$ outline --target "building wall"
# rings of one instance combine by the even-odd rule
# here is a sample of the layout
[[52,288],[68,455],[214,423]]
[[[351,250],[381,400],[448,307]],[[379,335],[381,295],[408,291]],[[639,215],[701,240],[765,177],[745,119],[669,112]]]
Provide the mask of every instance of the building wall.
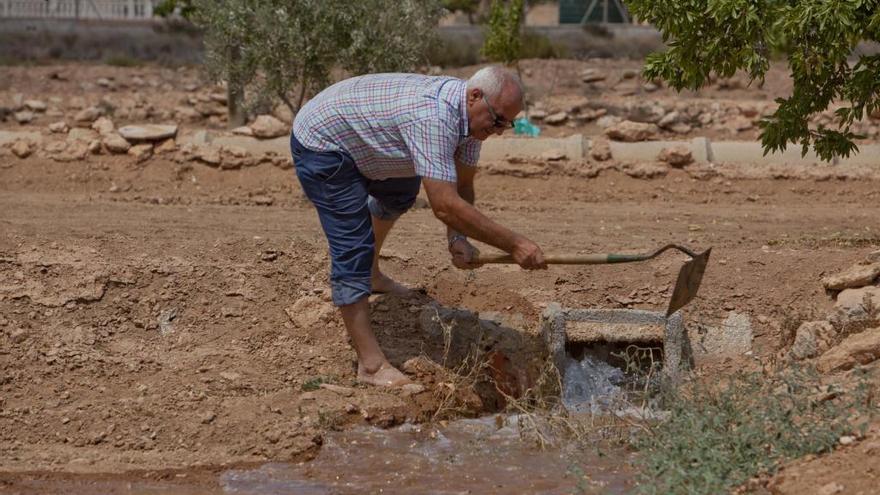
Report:
[[122,20],[139,20],[150,19],[153,14],[153,9],[158,0],[0,0],[0,18],[19,18],[42,19],[50,18],[65,19]]

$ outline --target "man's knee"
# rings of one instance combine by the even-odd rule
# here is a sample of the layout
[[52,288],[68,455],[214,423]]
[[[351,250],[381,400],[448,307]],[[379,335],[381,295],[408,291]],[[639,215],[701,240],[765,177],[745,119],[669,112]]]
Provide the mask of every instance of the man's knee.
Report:
[[373,216],[382,220],[395,220],[411,208],[414,204],[420,188],[420,177],[399,178],[373,182],[369,188],[368,208]]

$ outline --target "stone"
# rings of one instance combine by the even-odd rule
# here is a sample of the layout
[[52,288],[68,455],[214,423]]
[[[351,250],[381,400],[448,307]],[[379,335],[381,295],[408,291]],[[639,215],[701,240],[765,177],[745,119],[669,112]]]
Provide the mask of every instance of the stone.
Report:
[[530,119],[539,121],[545,119],[547,116],[547,112],[543,110],[537,109],[536,110],[532,110],[528,115]]
[[796,332],[795,340],[788,354],[793,358],[800,360],[815,357],[828,349],[830,343],[836,333],[834,328],[829,321],[813,321],[802,323],[799,327]]
[[233,134],[247,136],[251,137],[254,136],[254,130],[247,126],[241,126],[235,128],[231,131]]
[[31,122],[34,118],[34,112],[27,110],[16,112],[12,115],[18,124],[23,125]]
[[355,393],[354,389],[338,385],[326,383],[321,383],[319,386],[321,389],[328,390],[337,394],[344,397],[352,397]]
[[837,326],[844,328],[851,324],[867,320],[872,316],[869,312],[876,314],[880,305],[880,287],[865,286],[867,287],[852,289],[845,289],[837,295],[837,300],[835,304],[834,311],[828,319]]
[[102,146],[102,142],[100,140],[96,139],[91,141],[88,144],[88,151],[93,154],[100,154],[103,148]]
[[255,137],[266,139],[283,136],[289,133],[289,129],[288,126],[276,118],[270,115],[259,115],[250,127]]
[[169,138],[161,142],[154,147],[154,154],[164,154],[173,152],[177,150],[177,146],[174,139]]
[[668,167],[657,163],[636,163],[624,167],[623,172],[631,177],[641,179],[650,179],[665,176],[668,172]]
[[60,122],[56,122],[49,124],[48,128],[50,132],[55,133],[67,133],[70,129],[66,122],[62,121],[58,121]]
[[407,397],[418,394],[424,391],[426,389],[423,385],[416,383],[409,383],[400,387],[400,392],[402,396]]
[[19,158],[23,159],[26,158],[32,154],[34,147],[30,141],[22,139],[18,139],[12,144],[11,149],[12,153]]
[[99,78],[94,82],[99,86],[108,89],[112,89],[116,86],[115,85],[113,81],[107,78]]
[[655,82],[646,82],[642,87],[642,89],[646,92],[654,92],[660,89],[660,86]]
[[115,132],[113,133],[108,133],[102,137],[102,145],[110,152],[119,154],[128,152],[131,147],[130,143]]
[[208,411],[204,411],[200,416],[200,420],[202,424],[209,424],[213,422],[216,418],[217,416],[215,412],[210,410]]
[[605,135],[613,140],[628,142],[636,142],[649,140],[657,138],[658,129],[655,124],[634,122],[630,121],[624,121],[610,127],[605,130]]
[[606,129],[618,124],[623,120],[619,117],[614,115],[606,115],[601,117],[596,120],[596,125],[602,129]]
[[668,129],[679,122],[681,118],[679,112],[673,111],[664,115],[657,123],[658,127],[665,129]]
[[74,121],[79,124],[87,124],[91,125],[91,123],[98,119],[103,113],[101,109],[95,106],[91,106],[80,111],[76,113],[74,117]]
[[178,125],[168,125],[146,124],[144,125],[130,125],[121,127],[118,132],[122,137],[131,142],[139,142],[144,141],[148,142],[161,141],[166,139],[173,138],[177,135]]
[[542,153],[539,157],[543,160],[550,161],[558,161],[565,160],[569,157],[562,151],[553,149],[555,150],[548,150]]
[[677,134],[686,134],[690,133],[693,129],[691,125],[684,123],[678,123],[671,126],[670,130]]
[[114,132],[115,128],[115,124],[109,118],[105,117],[100,117],[91,124],[91,129],[95,130],[100,135],[106,135]]
[[754,126],[752,120],[747,118],[743,116],[736,116],[726,122],[725,126],[729,129],[736,132],[742,132],[753,128]]
[[219,150],[215,148],[207,146],[199,146],[194,152],[193,157],[198,160],[209,165],[215,166],[219,166],[221,162],[221,159]]
[[880,327],[865,330],[860,333],[850,335],[839,344],[821,356],[817,361],[817,368],[824,373],[849,370],[858,365],[866,365],[880,358]]
[[138,163],[148,160],[152,156],[153,152],[153,144],[138,144],[130,148],[127,153],[135,158]]
[[606,161],[611,159],[612,155],[609,142],[604,139],[598,139],[594,138],[591,142],[590,151],[590,156],[597,161]]
[[569,116],[566,112],[558,112],[545,117],[544,122],[549,125],[560,125],[564,123],[568,120]]
[[40,100],[26,100],[23,102],[23,106],[28,109],[35,112],[45,112],[47,109],[47,104]]
[[693,162],[693,158],[691,150],[687,146],[681,145],[669,147],[662,149],[658,156],[659,160],[668,164],[674,167],[683,167]]
[[70,130],[67,137],[67,141],[82,141],[89,142],[99,137],[96,132],[90,129],[80,128],[75,128]]
[[299,299],[292,305],[284,310],[293,324],[304,329],[325,329],[328,322],[332,319],[336,312],[334,307],[317,296],[307,295]]
[[276,105],[272,112],[272,115],[283,122],[289,126],[293,123],[294,115],[290,108],[285,104],[281,103],[281,104]]
[[832,481],[818,488],[815,495],[835,495],[841,493],[845,490],[845,487],[839,483]]
[[626,69],[621,73],[621,77],[623,80],[627,80],[632,79],[638,76],[638,71],[633,69]]
[[822,284],[828,290],[842,290],[852,288],[859,288],[871,284],[880,274],[880,262],[876,262],[865,264],[858,264],[854,265],[842,272],[822,278]]
[[582,82],[587,83],[592,83],[606,80],[606,75],[602,73],[595,69],[584,69],[580,74]]
[[866,256],[865,261],[869,263],[880,262],[880,250],[878,250],[870,253]]

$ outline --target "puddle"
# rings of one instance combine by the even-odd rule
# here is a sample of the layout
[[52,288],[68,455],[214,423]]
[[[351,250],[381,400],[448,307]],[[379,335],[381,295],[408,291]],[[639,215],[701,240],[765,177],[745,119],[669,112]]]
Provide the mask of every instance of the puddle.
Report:
[[287,494],[314,495],[378,493],[389,494],[434,494],[438,495],[508,493],[524,494],[625,493],[630,487],[631,474],[628,470],[628,455],[625,451],[587,452],[569,447],[542,450],[520,439],[515,417],[509,417],[500,426],[494,417],[471,420],[457,420],[440,429],[424,425],[407,425],[389,430],[362,428],[328,435],[317,458],[307,463],[295,464],[267,464],[258,469],[229,471],[221,475],[221,485],[226,493],[253,495]]

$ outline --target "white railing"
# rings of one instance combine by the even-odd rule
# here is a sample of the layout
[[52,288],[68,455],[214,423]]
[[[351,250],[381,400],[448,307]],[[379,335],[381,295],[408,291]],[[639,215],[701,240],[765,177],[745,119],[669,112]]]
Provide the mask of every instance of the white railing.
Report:
[[149,19],[153,16],[153,0],[0,0],[0,18],[58,18],[81,19],[111,19],[115,20],[126,19],[134,20]]

